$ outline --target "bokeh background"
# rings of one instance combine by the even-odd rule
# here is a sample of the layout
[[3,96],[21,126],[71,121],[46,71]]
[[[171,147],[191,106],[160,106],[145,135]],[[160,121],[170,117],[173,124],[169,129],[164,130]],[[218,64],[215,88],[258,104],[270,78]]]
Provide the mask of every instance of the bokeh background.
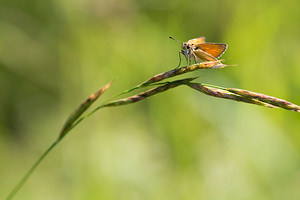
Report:
[[[115,94],[138,84],[154,75],[177,67],[180,44],[167,38],[171,36],[182,41],[205,35],[207,41],[227,43],[229,47],[223,57],[226,64],[238,64],[238,66],[217,70],[202,70],[186,76],[201,76],[197,81],[220,86],[241,88],[267,94],[300,104],[300,66],[299,62],[300,48],[300,2],[296,0],[257,0],[251,1],[229,0],[205,0],[201,1],[181,0],[58,0],[49,1],[28,0],[1,0],[0,6],[0,199],[4,198],[36,160],[56,138],[66,118],[86,97],[111,80],[115,80],[113,86],[98,100],[97,104]],[[74,129],[41,164],[14,199],[47,200],[83,199],[132,200],[216,199],[220,200],[283,199],[295,200],[300,198],[300,114],[282,109],[272,109],[209,97],[187,87],[182,86],[132,105],[101,110]]]

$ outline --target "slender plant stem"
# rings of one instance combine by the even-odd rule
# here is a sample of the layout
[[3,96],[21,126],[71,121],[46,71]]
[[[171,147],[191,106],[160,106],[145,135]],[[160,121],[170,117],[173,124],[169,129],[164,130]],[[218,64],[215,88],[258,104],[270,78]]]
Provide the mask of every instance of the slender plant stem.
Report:
[[119,96],[121,96],[121,95],[129,93],[137,89],[141,88],[140,85],[138,85],[136,86],[131,88],[125,91],[118,93],[117,94],[112,96],[112,97],[109,98],[105,101],[104,101],[103,105],[104,104]]
[[206,84],[202,83],[200,84],[208,87],[216,88],[217,89],[226,90],[226,88],[222,87],[209,84]]
[[25,175],[21,180],[14,188],[11,192],[6,199],[7,200],[11,200],[16,194],[24,184],[30,176],[38,166],[41,162],[55,146],[59,143],[60,139],[59,139],[55,141],[42,155],[35,163],[31,168]]

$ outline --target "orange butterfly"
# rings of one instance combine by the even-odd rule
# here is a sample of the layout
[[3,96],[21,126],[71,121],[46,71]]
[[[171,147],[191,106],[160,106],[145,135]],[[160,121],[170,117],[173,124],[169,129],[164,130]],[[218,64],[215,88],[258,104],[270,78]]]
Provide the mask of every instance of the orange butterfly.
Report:
[[[194,59],[195,62],[208,61],[218,61],[217,57],[219,57],[224,53],[227,48],[227,44],[221,43],[209,43],[205,42],[205,37],[201,37],[193,39],[192,39],[187,42],[183,42],[182,45],[182,49],[179,53],[179,55],[182,54],[186,57],[189,66],[191,59]],[[170,37],[171,39],[175,40],[174,38]],[[179,66],[181,62],[181,58],[180,57],[180,61]]]

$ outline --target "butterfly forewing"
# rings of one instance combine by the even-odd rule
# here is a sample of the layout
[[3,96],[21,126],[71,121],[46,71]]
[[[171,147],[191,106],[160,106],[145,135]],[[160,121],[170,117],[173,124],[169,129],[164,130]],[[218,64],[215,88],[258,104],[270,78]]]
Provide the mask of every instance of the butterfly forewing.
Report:
[[187,44],[191,45],[195,45],[200,44],[205,42],[205,37],[202,36],[202,37],[192,39],[187,42]]
[[214,57],[215,58],[217,58],[223,54],[227,47],[227,44],[219,43],[201,43],[203,44],[199,44],[195,46],[195,51],[198,48],[202,50],[208,54]]

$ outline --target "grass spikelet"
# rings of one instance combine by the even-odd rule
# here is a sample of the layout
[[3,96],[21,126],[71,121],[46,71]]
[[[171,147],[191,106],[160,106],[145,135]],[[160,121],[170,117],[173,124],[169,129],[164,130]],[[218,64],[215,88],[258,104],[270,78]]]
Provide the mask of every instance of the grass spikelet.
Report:
[[98,97],[102,94],[111,86],[112,82],[110,82],[104,86],[96,92],[91,95],[83,102],[80,105],[69,117],[65,123],[59,135],[59,138],[61,138],[65,136],[65,135],[72,126],[75,121],[98,99]]
[[272,108],[276,107],[274,106],[269,104],[258,100],[249,98],[236,94],[230,92],[225,89],[216,88],[214,87],[204,85],[206,84],[195,83],[191,83],[186,85],[201,92],[205,94],[219,98],[229,99],[231,100],[248,103],[254,104],[266,107]]
[[217,61],[214,61],[198,63],[188,66],[174,69],[163,73],[158,74],[152,77],[146,81],[139,85],[140,87],[144,86],[161,81],[165,79],[169,78],[186,73],[194,71],[201,69],[215,69],[227,67],[229,65],[225,65],[220,62],[221,60]]
[[109,107],[116,106],[125,105],[137,102],[154,95],[165,91],[178,86],[187,84],[188,83],[192,81],[197,78],[186,78],[188,79],[183,79],[171,82],[168,82],[163,85],[149,90],[138,94],[130,97],[114,101],[107,103],[100,107]]
[[237,94],[241,96],[253,99],[256,99],[262,102],[265,102],[274,106],[289,110],[297,112],[300,112],[300,106],[296,105],[285,100],[284,100],[274,97],[259,93],[249,91],[240,89],[232,88],[227,88],[226,90],[233,93]]

